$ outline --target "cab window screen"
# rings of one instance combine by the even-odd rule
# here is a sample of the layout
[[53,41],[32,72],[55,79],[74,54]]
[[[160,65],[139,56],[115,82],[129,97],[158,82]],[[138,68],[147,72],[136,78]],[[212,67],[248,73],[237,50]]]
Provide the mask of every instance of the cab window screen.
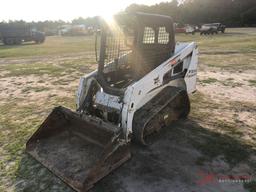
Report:
[[149,27],[145,27],[144,30],[143,39],[143,43],[146,44],[154,44],[155,42],[155,32],[153,28]]
[[158,39],[158,43],[161,44],[168,44],[169,42],[169,33],[167,32],[165,27],[160,27],[159,30]]

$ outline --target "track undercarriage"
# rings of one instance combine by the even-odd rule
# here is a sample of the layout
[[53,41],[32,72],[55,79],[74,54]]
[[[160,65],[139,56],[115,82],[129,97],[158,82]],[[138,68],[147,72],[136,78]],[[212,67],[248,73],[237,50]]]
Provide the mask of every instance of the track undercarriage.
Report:
[[190,105],[188,96],[186,91],[176,87],[168,87],[163,90],[144,106],[142,108],[135,112],[133,124],[134,139],[145,146],[147,144],[146,137],[151,134],[159,131],[163,127],[170,125],[173,121],[186,117],[189,113],[190,109]]

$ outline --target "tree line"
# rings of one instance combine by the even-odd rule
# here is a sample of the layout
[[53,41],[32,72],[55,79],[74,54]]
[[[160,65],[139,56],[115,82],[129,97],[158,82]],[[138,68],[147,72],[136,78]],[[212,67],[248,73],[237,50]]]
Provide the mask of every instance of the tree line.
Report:
[[183,0],[180,4],[178,0],[174,0],[171,2],[165,2],[157,4],[150,6],[143,5],[133,4],[126,8],[126,11],[131,13],[140,11],[145,12],[160,14],[168,15],[172,17],[176,23],[198,24],[197,25],[205,23],[221,22],[231,27],[235,27],[256,26],[256,0]]
[[[127,7],[125,11],[129,13],[143,12],[166,15],[171,16],[176,23],[187,24],[192,24],[199,25],[205,23],[220,22],[225,24],[230,27],[237,27],[256,26],[256,0],[185,0],[177,1],[179,0],[174,0],[170,2],[164,2],[149,6],[145,5],[133,4]],[[98,27],[98,17],[92,17],[84,18],[80,17],[80,18],[75,19],[70,22],[66,22],[61,20],[55,21],[48,21],[30,22],[28,23],[24,21],[11,21],[7,22],[13,24],[17,23],[21,24],[22,23],[30,24],[38,30],[43,31],[49,34],[55,34],[59,28],[61,26],[69,24],[78,25],[83,24],[89,26]]]

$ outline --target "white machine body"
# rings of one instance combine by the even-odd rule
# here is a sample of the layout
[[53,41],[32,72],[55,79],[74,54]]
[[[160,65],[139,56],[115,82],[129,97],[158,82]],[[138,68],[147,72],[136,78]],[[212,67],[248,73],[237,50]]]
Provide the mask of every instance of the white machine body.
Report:
[[[185,80],[187,92],[190,94],[196,91],[197,66],[198,62],[198,52],[197,45],[194,42],[190,43],[176,43],[175,54],[170,58],[157,67],[142,78],[134,83],[130,85],[126,88],[125,93],[123,99],[118,96],[111,95],[106,93],[101,88],[96,94],[95,105],[109,108],[120,112],[122,119],[122,123],[118,126],[121,126],[126,134],[127,138],[129,134],[132,134],[132,126],[133,118],[135,111],[139,109],[149,101],[162,90],[167,86],[175,86],[171,80],[168,84],[163,84],[164,78],[164,74],[170,72],[172,76],[179,75],[179,73],[175,74],[174,68],[182,62],[183,63],[182,67],[183,67],[182,71],[186,70]],[[96,71],[82,77],[81,76],[79,87],[77,92],[77,96],[76,103],[78,108],[80,107],[81,103],[86,95],[91,81],[97,73],[97,69]]]

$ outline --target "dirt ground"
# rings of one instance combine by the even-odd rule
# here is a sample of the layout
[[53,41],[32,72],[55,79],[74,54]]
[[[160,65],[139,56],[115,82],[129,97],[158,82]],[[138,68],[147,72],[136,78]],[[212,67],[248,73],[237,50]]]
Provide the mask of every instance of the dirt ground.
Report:
[[[199,57],[197,92],[191,96],[191,112],[188,119],[175,122],[168,128],[164,128],[159,134],[153,135],[149,146],[144,147],[131,144],[132,158],[126,163],[114,172],[100,181],[91,191],[95,192],[100,191],[131,192],[135,191],[148,192],[158,192],[162,191],[175,192],[211,192],[256,191],[256,80],[256,28],[249,29],[228,29],[226,34],[219,34],[215,36],[183,35],[177,35],[177,41],[194,41],[198,43],[200,52]],[[40,191],[59,192],[69,192],[73,191],[61,181],[24,152],[26,141],[43,121],[54,106],[62,105],[75,109],[75,93],[80,76],[93,70],[97,67],[91,53],[80,52],[18,57],[2,57],[0,48],[0,191],[9,192],[29,192]]]

